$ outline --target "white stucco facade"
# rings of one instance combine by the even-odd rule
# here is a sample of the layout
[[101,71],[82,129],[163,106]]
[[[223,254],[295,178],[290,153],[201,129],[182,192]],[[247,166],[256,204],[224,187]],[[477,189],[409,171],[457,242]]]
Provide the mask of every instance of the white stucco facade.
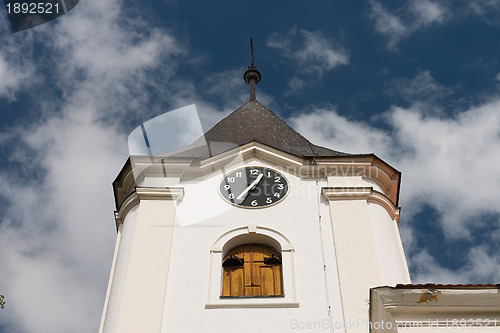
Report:
[[[368,321],[369,288],[410,282],[408,271],[397,227],[399,211],[396,205],[400,174],[372,155],[326,160],[312,165],[298,158],[254,142],[239,148],[238,157],[228,160],[219,155],[194,167],[187,161],[170,164],[168,159],[159,159],[147,168],[143,160],[132,160],[130,169],[122,171],[119,187],[115,192],[119,206],[116,216],[118,231],[117,245],[100,332],[217,332],[236,329],[240,332],[294,332],[313,327],[323,331],[352,332],[356,330],[344,324],[353,321]],[[263,297],[221,298],[221,259],[232,246],[246,243],[260,243],[272,246],[282,254],[284,297]],[[225,173],[244,166],[259,166],[277,170],[288,179],[289,193],[284,200],[268,208],[251,209],[232,206],[223,199],[219,192],[219,185]]]

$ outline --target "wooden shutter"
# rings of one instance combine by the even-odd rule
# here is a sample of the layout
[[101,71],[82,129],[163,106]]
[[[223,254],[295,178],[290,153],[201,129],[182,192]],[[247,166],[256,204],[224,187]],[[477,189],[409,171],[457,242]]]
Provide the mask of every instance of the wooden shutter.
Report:
[[240,296],[244,294],[243,271],[243,267],[225,267],[223,273],[223,296]]
[[231,264],[239,261],[234,260],[234,256],[241,259],[242,265],[236,266],[223,267],[223,275],[222,296],[262,296],[283,295],[282,282],[281,256],[273,249],[267,246],[259,244],[246,244],[237,247],[228,252],[225,260],[232,258]]

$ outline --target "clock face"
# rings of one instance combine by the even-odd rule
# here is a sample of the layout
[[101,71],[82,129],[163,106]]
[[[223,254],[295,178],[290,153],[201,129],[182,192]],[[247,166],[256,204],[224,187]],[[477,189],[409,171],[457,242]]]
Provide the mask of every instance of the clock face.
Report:
[[277,171],[268,168],[258,167],[245,167],[233,171],[225,175],[219,186],[219,191],[224,199],[233,205],[250,208],[263,208],[277,203],[284,199],[288,192],[288,183],[285,177]]

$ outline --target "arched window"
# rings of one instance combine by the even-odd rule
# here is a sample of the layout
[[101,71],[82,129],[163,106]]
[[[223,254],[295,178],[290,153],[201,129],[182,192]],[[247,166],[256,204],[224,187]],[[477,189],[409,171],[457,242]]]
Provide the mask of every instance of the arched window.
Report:
[[283,296],[282,275],[282,266],[281,255],[275,250],[268,246],[260,244],[244,244],[236,247],[230,250],[224,258],[222,265],[223,273],[222,296],[227,296],[231,297],[240,296]]

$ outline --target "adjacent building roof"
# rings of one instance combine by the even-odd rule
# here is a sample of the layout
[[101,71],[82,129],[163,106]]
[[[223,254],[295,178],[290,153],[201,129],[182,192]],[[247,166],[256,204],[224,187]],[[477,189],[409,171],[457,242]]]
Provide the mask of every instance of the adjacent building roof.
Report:
[[[443,284],[427,283],[425,284],[397,284],[395,288],[400,289],[483,289],[496,288],[500,288],[500,284]],[[383,286],[378,288],[384,288]]]

